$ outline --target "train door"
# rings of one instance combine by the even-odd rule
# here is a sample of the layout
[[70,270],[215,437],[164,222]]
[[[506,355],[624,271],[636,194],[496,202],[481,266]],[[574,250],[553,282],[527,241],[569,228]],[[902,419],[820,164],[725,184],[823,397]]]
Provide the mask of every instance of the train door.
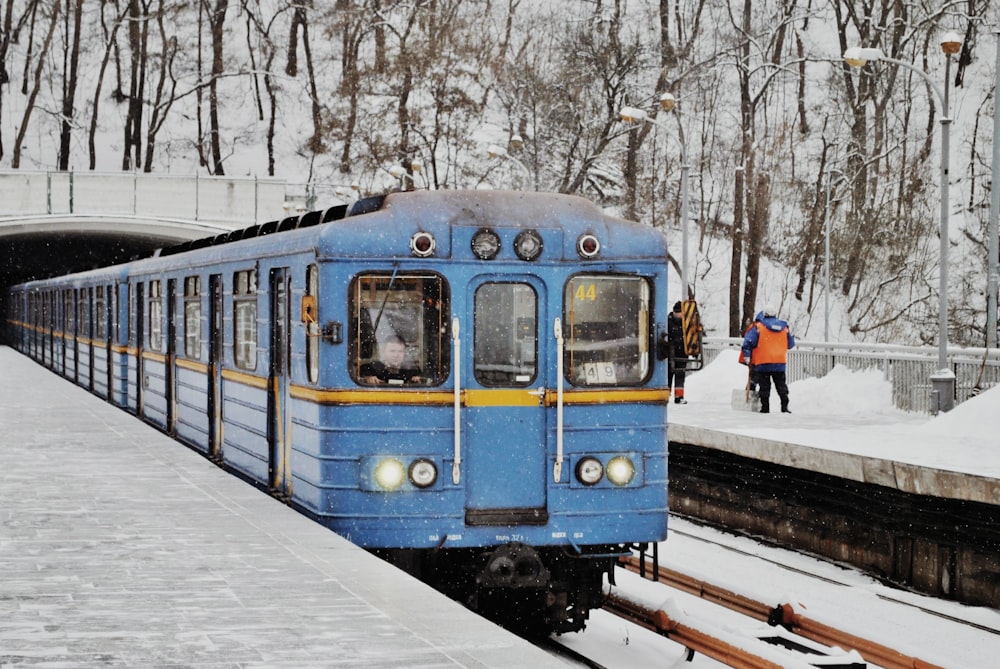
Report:
[[288,389],[290,378],[290,274],[288,268],[274,268],[270,274],[270,363],[268,389],[269,482],[271,490],[283,495],[291,495],[291,472],[290,468],[291,446],[291,420],[288,399]]
[[223,339],[224,335],[223,310],[223,288],[222,275],[216,274],[209,277],[209,352],[208,405],[209,457],[221,458],[222,435],[221,390],[221,375],[223,359]]
[[521,281],[482,281],[473,285],[473,316],[471,326],[471,368],[463,380],[469,391],[462,424],[466,499],[466,522],[471,525],[545,524],[548,518],[546,506],[546,466],[547,462],[545,397],[547,388],[556,382],[554,373],[550,374],[540,362],[546,360],[547,340],[544,286],[536,280],[526,279]]
[[63,376],[70,377],[69,361],[70,363],[69,343],[67,340],[75,327],[74,323],[72,290],[68,289],[63,292],[62,325],[62,362],[61,366]]
[[133,314],[132,319],[135,329],[135,393],[134,397],[135,403],[134,409],[137,416],[142,416],[144,397],[144,373],[145,325],[145,283],[137,281],[133,293]]
[[85,308],[86,318],[86,338],[85,345],[88,352],[87,385],[89,391],[94,392],[95,388],[95,333],[99,316],[96,312],[94,301],[95,288],[83,288],[86,302]]
[[117,355],[115,349],[117,326],[117,289],[112,283],[106,287],[106,312],[104,317],[106,322],[105,338],[106,356],[105,362],[106,366],[105,371],[106,375],[107,401],[114,403],[115,399],[114,367]]
[[176,417],[176,377],[177,339],[176,334],[177,292],[177,279],[168,279],[167,284],[166,336],[165,385],[164,391],[166,404],[166,431],[170,434],[174,434]]

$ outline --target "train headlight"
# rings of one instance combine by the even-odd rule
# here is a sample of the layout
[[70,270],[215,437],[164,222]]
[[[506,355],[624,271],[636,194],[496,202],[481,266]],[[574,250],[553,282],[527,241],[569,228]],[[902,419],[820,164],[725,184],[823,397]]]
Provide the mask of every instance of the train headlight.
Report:
[[618,486],[623,486],[628,484],[633,480],[636,471],[634,463],[627,456],[616,456],[607,462],[607,476],[609,481]]
[[601,246],[600,241],[592,234],[588,233],[580,236],[577,242],[577,250],[579,255],[585,259],[590,259],[595,257],[599,254]]
[[432,234],[421,231],[413,234],[410,241],[411,252],[416,256],[422,258],[432,256],[436,247],[436,242]]
[[400,460],[394,458],[390,458],[379,461],[374,470],[374,476],[375,480],[379,486],[388,491],[392,491],[397,489],[402,485],[406,478],[406,471],[403,464]]
[[500,248],[500,239],[496,232],[488,228],[484,228],[477,231],[472,238],[471,247],[473,252],[477,258],[484,260],[490,260],[496,257]]
[[410,482],[415,486],[419,488],[427,488],[433,485],[436,481],[438,474],[436,466],[430,460],[422,459],[418,459],[411,463],[408,474]]
[[543,249],[543,241],[539,233],[534,230],[524,230],[515,237],[514,245],[517,256],[521,259],[527,261],[532,261],[538,258]]
[[585,457],[578,462],[576,468],[576,477],[583,485],[591,486],[599,482],[604,474],[604,468],[600,461],[592,457]]

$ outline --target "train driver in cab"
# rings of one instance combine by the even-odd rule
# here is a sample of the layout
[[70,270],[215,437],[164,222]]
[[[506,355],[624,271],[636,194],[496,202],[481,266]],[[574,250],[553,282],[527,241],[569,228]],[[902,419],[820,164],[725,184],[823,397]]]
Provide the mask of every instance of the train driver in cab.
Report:
[[362,365],[360,372],[360,377],[364,383],[379,384],[400,385],[423,382],[419,369],[411,366],[406,366],[406,345],[401,336],[393,334],[378,344],[379,359]]

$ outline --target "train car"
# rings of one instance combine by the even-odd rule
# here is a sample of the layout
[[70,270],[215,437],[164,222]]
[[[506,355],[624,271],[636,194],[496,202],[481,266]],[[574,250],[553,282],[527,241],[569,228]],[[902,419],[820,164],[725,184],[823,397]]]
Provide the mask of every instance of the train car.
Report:
[[339,533],[512,628],[535,633],[576,631],[584,628],[590,609],[601,606],[604,578],[611,579],[615,559],[637,545],[664,540],[667,526],[666,365],[666,252],[663,236],[650,228],[607,216],[586,200],[565,195],[490,191],[410,191],[382,196],[163,250],[159,256],[107,269],[17,285],[9,293],[8,340],[31,357],[172,435]]

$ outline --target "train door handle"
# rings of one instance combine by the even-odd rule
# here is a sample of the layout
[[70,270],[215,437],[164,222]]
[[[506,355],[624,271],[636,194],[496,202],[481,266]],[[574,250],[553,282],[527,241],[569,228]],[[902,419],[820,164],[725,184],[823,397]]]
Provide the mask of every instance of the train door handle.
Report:
[[535,396],[539,398],[544,398],[548,389],[541,387],[536,389],[527,391],[526,390],[527,394]]

